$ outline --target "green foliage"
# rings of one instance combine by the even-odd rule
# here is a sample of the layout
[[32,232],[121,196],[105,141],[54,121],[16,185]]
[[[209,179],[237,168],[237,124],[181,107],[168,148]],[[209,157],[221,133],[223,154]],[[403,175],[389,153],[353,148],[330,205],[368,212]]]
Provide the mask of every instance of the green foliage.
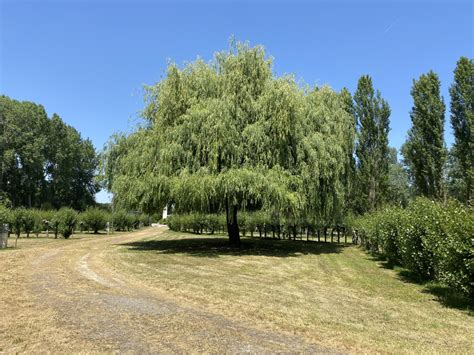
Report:
[[[293,239],[310,238],[313,240],[325,230],[331,229],[331,233],[344,233],[349,229],[350,221],[346,220],[342,221],[337,225],[331,225],[315,224],[313,220],[309,219],[284,216],[275,211],[260,211],[242,212],[239,219],[239,229],[242,236],[261,237],[271,237],[281,239]],[[186,232],[190,232],[198,234],[206,233],[210,234],[227,232],[226,214],[183,213],[185,214],[173,214],[168,217],[167,224],[171,230]]]
[[67,208],[61,208],[55,215],[53,219],[53,224],[57,224],[59,233],[61,233],[66,240],[72,235],[77,222],[78,215],[73,209]]
[[225,211],[229,233],[238,242],[238,213],[248,209],[275,209],[285,216],[312,214],[328,223],[341,217],[345,207],[354,136],[354,122],[347,103],[347,94],[339,94],[327,87],[302,90],[292,77],[273,77],[270,61],[261,47],[250,48],[247,44],[238,43],[227,52],[219,52],[211,64],[199,60],[180,69],[174,64],[169,66],[166,78],[154,86],[147,88],[147,106],[142,114],[148,125],[127,136],[114,136],[103,154],[102,174],[105,183],[115,194],[117,207],[152,212],[172,203],[179,213],[192,212],[207,214]]
[[204,232],[212,234],[225,231],[226,227],[226,223],[225,216],[221,214],[220,215],[214,214],[207,214],[191,213],[189,214],[173,214],[167,218],[167,222],[170,229],[179,231],[192,232],[198,234],[204,233]]
[[86,228],[93,231],[95,235],[100,230],[106,229],[106,225],[110,218],[107,212],[100,208],[94,207],[88,207],[84,212],[80,214],[80,220],[84,223]]
[[22,218],[22,229],[26,234],[28,238],[33,229],[35,224],[35,213],[34,211],[29,209],[25,209]]
[[35,209],[31,209],[30,212],[32,216],[33,220],[32,233],[33,231],[36,235],[38,237],[40,233],[44,230],[45,225],[44,224],[44,215],[43,211]]
[[2,227],[4,223],[5,224],[9,224],[9,228],[11,229],[12,218],[12,214],[11,210],[4,206],[0,204],[0,227]]
[[371,211],[381,206],[385,200],[388,188],[389,166],[389,152],[388,141],[390,108],[388,104],[381,96],[380,91],[374,91],[371,77],[367,75],[363,75],[359,80],[357,89],[354,95],[354,112],[358,130],[358,139],[356,148],[357,162],[357,173],[358,185],[357,204],[359,212]]
[[18,209],[13,210],[11,216],[11,230],[15,233],[17,237],[19,237],[23,228],[23,224],[24,216],[26,213],[26,209],[22,208],[18,208]]
[[474,211],[452,201],[445,203],[436,202],[421,198],[418,198],[409,205],[407,209],[403,209],[396,207],[388,208],[362,217],[356,220],[355,225],[362,237],[363,245],[372,251],[384,255],[390,262],[399,263],[424,279],[436,280],[471,295],[474,295],[474,239]]
[[113,227],[118,231],[124,231],[129,230],[133,228],[134,218],[133,216],[129,214],[126,210],[122,210],[118,209],[120,210],[115,211],[113,215]]
[[407,140],[402,149],[403,154],[416,190],[421,195],[434,198],[441,198],[444,192],[443,179],[443,173],[446,161],[447,153],[444,142],[444,135],[445,105],[441,96],[440,89],[440,82],[438,76],[432,70],[428,73],[420,76],[418,81],[414,80],[411,95],[413,96],[414,104],[410,114],[412,122],[412,126],[408,134]]
[[48,231],[52,231],[54,234],[56,238],[57,238],[59,231],[59,220],[57,215],[57,211],[50,210],[46,210],[41,212],[42,214],[44,229]]
[[452,154],[455,161],[454,163],[458,168],[461,183],[456,190],[461,196],[457,197],[471,205],[474,194],[474,60],[462,56],[457,63],[454,73],[454,82],[449,90],[451,98],[451,124],[455,139]]
[[147,214],[140,214],[139,217],[139,221],[141,225],[142,226],[146,227],[151,225],[152,221],[152,216],[151,216]]
[[390,148],[390,154],[388,180],[388,185],[386,197],[386,202],[391,205],[397,205],[403,207],[407,206],[411,196],[412,195],[408,175],[403,165],[398,161],[397,154],[397,150],[394,148]]
[[98,162],[96,154],[91,141],[82,139],[78,131],[64,123],[60,117],[55,114],[49,120],[43,106],[28,102],[20,102],[0,95],[0,161],[2,168],[0,179],[0,201],[7,201],[14,207],[43,207],[48,206],[56,208],[63,206],[71,206],[77,209],[83,209],[94,202],[94,194],[98,191],[98,187],[94,180]]
[[89,206],[94,204],[94,194],[100,190],[95,180],[96,171],[98,166],[98,158],[92,143],[89,139],[83,139],[78,131],[72,127],[64,123],[58,115],[54,114],[49,121],[49,128],[54,137],[62,137],[58,139],[50,137],[49,147],[46,165],[46,172],[51,179],[51,183],[47,184],[47,190],[43,192],[45,195],[42,200],[44,204],[47,200],[55,209],[64,206],[69,206],[77,210],[82,210]]

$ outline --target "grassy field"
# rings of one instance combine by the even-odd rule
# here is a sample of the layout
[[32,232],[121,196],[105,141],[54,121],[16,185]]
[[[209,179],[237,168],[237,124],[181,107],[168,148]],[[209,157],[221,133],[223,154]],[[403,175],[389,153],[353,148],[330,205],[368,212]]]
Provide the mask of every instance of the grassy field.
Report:
[[245,239],[241,250],[228,249],[226,237],[198,236],[168,231],[162,235],[142,241],[118,246],[120,253],[109,253],[107,262],[117,271],[132,274],[145,285],[165,291],[178,300],[236,319],[253,324],[260,328],[294,334],[327,347],[348,351],[413,353],[426,352],[451,352],[468,353],[474,350],[474,323],[472,301],[456,296],[440,286],[415,283],[404,270],[392,270],[357,247],[333,244],[251,239]]

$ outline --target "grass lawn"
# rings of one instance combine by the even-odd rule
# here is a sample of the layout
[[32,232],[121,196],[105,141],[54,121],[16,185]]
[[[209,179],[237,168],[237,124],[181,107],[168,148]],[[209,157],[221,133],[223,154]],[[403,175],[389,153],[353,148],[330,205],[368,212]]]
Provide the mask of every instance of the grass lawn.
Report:
[[[40,247],[45,246],[52,243],[58,243],[60,244],[68,241],[62,237],[60,233],[55,239],[54,233],[50,232],[49,235],[43,232],[38,235],[31,233],[28,238],[25,233],[21,233],[20,237],[18,238],[17,245],[17,249],[27,249]],[[97,234],[93,234],[92,232],[85,232],[75,231],[74,233],[68,240],[74,240],[91,238],[95,238],[103,236],[107,236],[107,233],[105,231],[101,231]],[[0,252],[5,252],[13,250],[15,247],[15,242],[16,236],[13,232],[8,239],[7,249],[0,249]],[[114,235],[118,235],[127,233],[129,232],[114,232]]]
[[226,237],[199,236],[168,231],[161,235],[147,240],[120,246],[120,253],[108,253],[108,260],[116,271],[131,273],[146,285],[166,291],[171,297],[253,325],[261,329],[270,329],[293,334],[331,348],[360,352],[399,352],[408,353],[431,352],[447,352],[472,353],[474,348],[474,334],[473,301],[455,296],[442,287],[410,281],[405,271],[389,269],[356,246],[311,242],[244,239],[241,250],[228,249]]

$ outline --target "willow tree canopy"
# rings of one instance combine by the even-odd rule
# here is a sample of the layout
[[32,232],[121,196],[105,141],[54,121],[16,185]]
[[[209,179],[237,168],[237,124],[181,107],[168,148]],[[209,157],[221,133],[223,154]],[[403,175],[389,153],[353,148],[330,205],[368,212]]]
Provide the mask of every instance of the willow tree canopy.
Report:
[[146,88],[146,107],[142,113],[148,125],[127,136],[116,137],[106,152],[106,177],[117,202],[128,207],[151,211],[159,209],[172,202],[178,211],[202,211],[209,212],[226,211],[230,242],[239,244],[239,233],[237,221],[238,211],[244,209],[264,209],[298,218],[307,218],[326,224],[338,217],[344,207],[344,199],[347,189],[348,161],[352,155],[354,132],[353,120],[347,109],[344,97],[327,87],[317,88],[301,88],[291,76],[277,77],[272,73],[271,59],[267,58],[263,47],[250,47],[239,42],[228,51],[217,53],[209,64],[199,59],[181,69],[173,64],[169,65],[165,78],[155,85]]

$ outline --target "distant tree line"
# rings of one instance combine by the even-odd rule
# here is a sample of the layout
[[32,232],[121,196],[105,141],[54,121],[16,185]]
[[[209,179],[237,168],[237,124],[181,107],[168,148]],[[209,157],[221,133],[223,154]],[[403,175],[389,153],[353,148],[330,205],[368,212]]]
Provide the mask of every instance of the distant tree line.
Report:
[[239,244],[239,211],[264,211],[269,215],[309,222],[313,225],[338,225],[349,214],[362,214],[377,210],[388,204],[406,206],[413,196],[420,195],[436,199],[445,199],[452,196],[467,204],[472,203],[474,153],[473,136],[474,65],[472,59],[462,57],[456,66],[454,82],[451,88],[451,119],[455,140],[452,151],[448,153],[444,140],[445,105],[440,93],[440,81],[434,72],[426,73],[413,83],[412,94],[414,102],[411,112],[412,127],[402,148],[403,162],[397,160],[398,151],[388,145],[391,109],[388,103],[374,87],[370,75],[362,76],[353,95],[346,89],[336,92],[330,88],[301,86],[291,76],[275,77],[272,72],[272,65],[263,48],[236,42],[229,51],[219,52],[209,64],[199,59],[181,69],[170,63],[165,79],[146,89],[145,125],[129,135],[114,135],[103,153],[102,172],[107,188],[113,192],[117,203],[127,208],[153,212],[169,204],[175,205],[175,213],[225,213],[230,242]]
[[99,190],[99,186],[95,180],[98,164],[98,157],[90,140],[82,138],[79,132],[74,128],[68,125],[55,113],[49,119],[43,106],[30,102],[22,102],[11,99],[5,96],[0,96],[0,200],[2,204],[12,207],[45,208],[53,208],[57,209],[65,206],[78,210],[84,210],[87,206],[95,204],[94,196]]

